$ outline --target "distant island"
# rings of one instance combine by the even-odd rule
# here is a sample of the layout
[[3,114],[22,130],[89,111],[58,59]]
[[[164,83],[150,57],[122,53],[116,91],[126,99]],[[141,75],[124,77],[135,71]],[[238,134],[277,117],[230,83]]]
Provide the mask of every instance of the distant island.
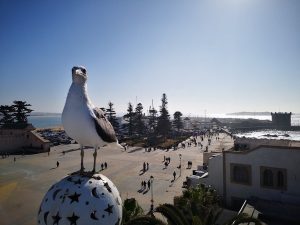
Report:
[[236,112],[232,113],[228,113],[225,115],[229,115],[242,116],[270,116],[271,114],[271,112]]

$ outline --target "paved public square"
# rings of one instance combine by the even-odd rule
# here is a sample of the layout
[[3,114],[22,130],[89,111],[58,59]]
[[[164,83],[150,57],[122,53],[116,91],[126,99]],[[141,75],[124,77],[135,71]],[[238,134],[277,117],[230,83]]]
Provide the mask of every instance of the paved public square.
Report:
[[[129,147],[127,151],[105,147],[98,151],[97,165],[97,169],[101,169],[101,163],[107,162],[108,168],[101,171],[101,173],[108,177],[117,187],[123,200],[132,197],[136,198],[145,211],[149,212],[151,201],[151,191],[140,191],[142,181],[148,181],[151,175],[154,177],[153,187],[154,201],[154,206],[163,203],[172,203],[174,196],[182,194],[182,185],[188,175],[192,175],[192,170],[197,169],[197,165],[202,165],[202,153],[207,143],[207,138],[204,139],[202,151],[198,146],[187,147],[184,149],[180,148],[176,150],[158,150],[146,152],[144,148]],[[32,155],[16,155],[16,162],[13,161],[14,156],[0,160],[0,220],[2,225],[32,225],[37,223],[36,220],[38,209],[44,195],[52,184],[60,180],[65,176],[80,169],[80,153],[78,145],[71,144],[52,147],[49,157],[47,153],[43,153]],[[212,142],[208,150],[211,151],[219,151],[232,147],[233,140],[227,134],[219,134],[219,141],[212,137]],[[93,149],[85,149],[84,163],[86,170],[91,170],[93,162]],[[142,170],[144,161],[149,163],[149,169],[144,174]],[[166,169],[163,163],[164,157],[170,157],[170,163]],[[178,167],[180,163],[179,154],[182,154],[182,160],[181,177]],[[192,161],[192,169],[187,169],[187,161]],[[176,171],[176,178],[173,182],[173,172]],[[60,165],[56,168],[57,160]],[[201,140],[198,137],[197,142]]]

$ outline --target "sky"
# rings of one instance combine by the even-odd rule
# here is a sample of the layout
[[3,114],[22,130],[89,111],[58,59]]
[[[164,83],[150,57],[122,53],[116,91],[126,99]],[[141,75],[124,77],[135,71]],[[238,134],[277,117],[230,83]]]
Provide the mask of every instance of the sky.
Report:
[[206,114],[246,111],[275,111],[300,113],[300,0],[200,0],[194,1],[158,0],[87,1],[65,0],[50,1],[30,0],[25,1],[7,0],[0,0],[0,105],[10,104],[15,100],[24,100],[31,104],[34,110],[40,112],[62,112],[69,87],[71,83],[71,70],[74,65],[84,65],[88,72],[88,92],[95,106],[106,107],[109,101],[113,102],[118,115],[126,111],[130,101],[134,106],[139,102],[143,103],[145,113],[153,101],[154,107],[160,108],[162,94],[166,93],[168,100],[168,108],[171,114],[179,110],[185,115],[201,116]]

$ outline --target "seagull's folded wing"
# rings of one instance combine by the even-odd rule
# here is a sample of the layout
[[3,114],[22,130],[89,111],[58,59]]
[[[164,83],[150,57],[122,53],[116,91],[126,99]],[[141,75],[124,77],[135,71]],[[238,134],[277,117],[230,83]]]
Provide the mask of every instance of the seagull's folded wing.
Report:
[[100,138],[104,141],[109,143],[116,142],[117,142],[117,140],[115,132],[112,125],[111,124],[107,119],[104,114],[104,113],[101,109],[97,108],[93,108],[93,111],[96,117],[93,118],[95,124],[96,130]]

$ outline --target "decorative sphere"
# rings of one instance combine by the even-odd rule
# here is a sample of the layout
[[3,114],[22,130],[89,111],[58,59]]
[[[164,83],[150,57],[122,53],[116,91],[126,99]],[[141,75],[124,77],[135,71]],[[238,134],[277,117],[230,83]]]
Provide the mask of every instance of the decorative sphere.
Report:
[[122,218],[122,202],[118,191],[116,187],[108,178],[101,174],[86,175],[74,174],[66,177],[52,186],[48,191],[42,201],[38,214],[38,224],[43,225],[103,225],[120,225]]

